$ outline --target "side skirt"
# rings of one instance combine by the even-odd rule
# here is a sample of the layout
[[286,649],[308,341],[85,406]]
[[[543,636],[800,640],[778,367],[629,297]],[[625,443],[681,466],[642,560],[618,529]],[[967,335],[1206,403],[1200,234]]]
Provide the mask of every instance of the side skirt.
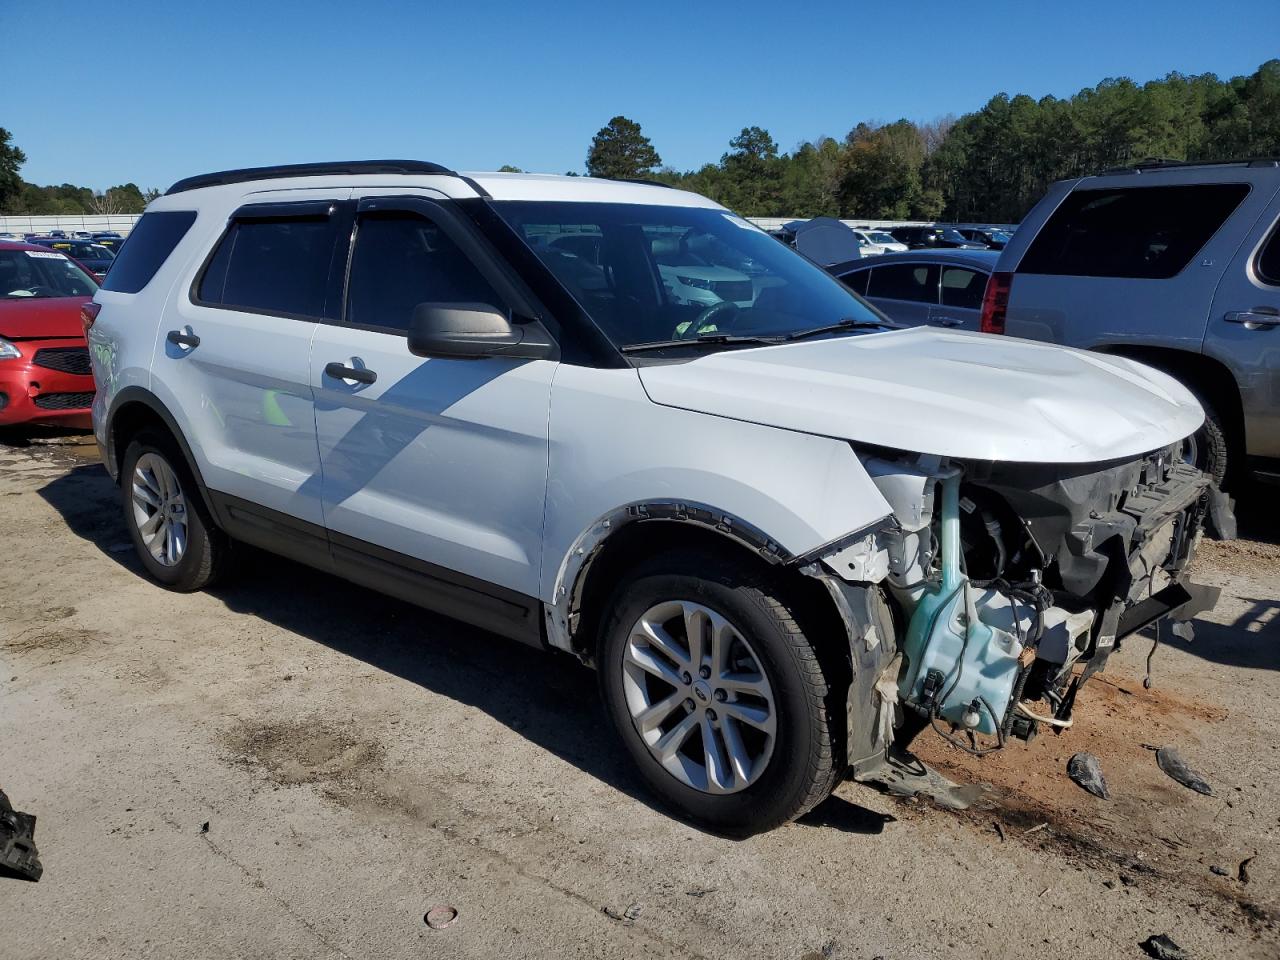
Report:
[[233,539],[288,558],[443,615],[538,648],[544,648],[542,605],[536,598],[348,536],[218,491],[208,490],[208,497],[220,527]]

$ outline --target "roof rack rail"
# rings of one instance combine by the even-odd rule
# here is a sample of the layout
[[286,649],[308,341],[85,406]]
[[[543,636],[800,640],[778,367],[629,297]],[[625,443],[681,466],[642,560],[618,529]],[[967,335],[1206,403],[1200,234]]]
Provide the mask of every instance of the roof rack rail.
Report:
[[652,179],[617,177],[609,177],[600,179],[607,179],[616,182],[628,183],[661,187],[672,189],[677,189],[670,184]]
[[1146,170],[1155,170],[1168,168],[1208,166],[1228,166],[1235,165],[1251,167],[1280,167],[1280,158],[1264,157],[1246,157],[1242,158],[1217,160],[1181,160],[1161,158],[1150,158],[1128,164],[1105,169],[1096,175],[1106,175],[1126,173],[1139,173]]
[[196,189],[275,178],[371,174],[429,174],[458,176],[451,169],[432,162],[413,160],[358,160],[348,161],[289,164],[228,170],[193,176],[177,181],[165,192],[165,196]]

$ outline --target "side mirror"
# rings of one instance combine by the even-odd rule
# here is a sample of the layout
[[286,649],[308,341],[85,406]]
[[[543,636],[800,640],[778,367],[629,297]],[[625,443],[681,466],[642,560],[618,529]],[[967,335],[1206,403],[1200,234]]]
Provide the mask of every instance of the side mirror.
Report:
[[500,356],[527,359],[549,359],[557,354],[557,346],[541,325],[535,321],[514,324],[495,306],[479,303],[422,303],[415,306],[408,334],[408,348],[415,356],[463,359],[475,359]]

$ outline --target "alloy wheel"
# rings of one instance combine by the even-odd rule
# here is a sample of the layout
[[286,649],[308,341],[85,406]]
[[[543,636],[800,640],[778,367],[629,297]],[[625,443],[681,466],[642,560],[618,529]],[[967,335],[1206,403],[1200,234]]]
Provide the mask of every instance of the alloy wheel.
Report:
[[672,600],[653,605],[631,626],[622,657],[624,695],[634,727],[655,759],[682,784],[708,794],[738,793],[758,780],[769,763],[776,737],[776,708],[773,692],[760,660],[744,636],[728,619],[710,608],[690,601]]
[[177,566],[185,554],[188,542],[188,521],[185,497],[176,473],[166,460],[158,454],[148,452],[139,457],[134,467],[131,489],[133,518],[144,547],[155,561],[167,567]]

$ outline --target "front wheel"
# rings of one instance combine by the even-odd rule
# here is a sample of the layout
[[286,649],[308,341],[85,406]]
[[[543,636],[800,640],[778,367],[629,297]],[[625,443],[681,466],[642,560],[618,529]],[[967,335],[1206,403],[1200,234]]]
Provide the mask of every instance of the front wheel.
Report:
[[740,834],[764,831],[802,815],[828,796],[845,767],[828,673],[783,593],[756,570],[708,552],[674,551],[649,560],[619,587],[600,639],[598,666],[603,696],[613,727],[647,783],[664,801],[695,822],[721,832]]

